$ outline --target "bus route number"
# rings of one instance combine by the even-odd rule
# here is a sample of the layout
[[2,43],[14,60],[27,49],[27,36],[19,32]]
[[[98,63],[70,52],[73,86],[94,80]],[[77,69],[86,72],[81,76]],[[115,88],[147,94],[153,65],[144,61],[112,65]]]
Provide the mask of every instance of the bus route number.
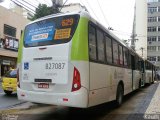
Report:
[[46,63],[45,68],[48,69],[64,69],[65,63]]

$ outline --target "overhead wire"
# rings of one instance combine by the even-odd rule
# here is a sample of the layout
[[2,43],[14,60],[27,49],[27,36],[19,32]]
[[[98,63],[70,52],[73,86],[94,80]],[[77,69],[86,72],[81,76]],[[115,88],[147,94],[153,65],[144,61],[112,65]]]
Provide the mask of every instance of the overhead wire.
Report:
[[86,2],[93,13],[98,21],[101,21],[99,19],[93,10],[91,6],[87,0],[86,1]]
[[35,14],[35,10],[33,10],[33,9],[28,7],[28,6],[17,0],[10,0],[13,2],[18,5],[23,7],[27,10],[34,14]]
[[59,11],[61,12],[61,11],[64,6],[68,1],[69,0],[66,0]]
[[81,6],[85,6],[82,1],[83,0],[80,0],[80,3],[83,5]]
[[24,0],[21,0],[34,8],[37,8],[37,6],[35,6],[32,4]]
[[37,0],[34,0],[38,2],[38,4],[41,3]]
[[102,9],[102,7],[99,2],[98,0],[97,1],[98,5],[103,16],[105,21],[109,28],[109,26],[110,26],[108,21]]

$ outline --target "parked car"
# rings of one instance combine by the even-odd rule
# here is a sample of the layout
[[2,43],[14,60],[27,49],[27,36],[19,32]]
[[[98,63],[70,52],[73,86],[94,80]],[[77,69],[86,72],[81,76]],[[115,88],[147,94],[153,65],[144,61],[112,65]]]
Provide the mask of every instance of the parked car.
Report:
[[2,88],[7,95],[9,95],[16,91],[17,91],[17,69],[12,69],[10,70],[6,73],[2,79]]

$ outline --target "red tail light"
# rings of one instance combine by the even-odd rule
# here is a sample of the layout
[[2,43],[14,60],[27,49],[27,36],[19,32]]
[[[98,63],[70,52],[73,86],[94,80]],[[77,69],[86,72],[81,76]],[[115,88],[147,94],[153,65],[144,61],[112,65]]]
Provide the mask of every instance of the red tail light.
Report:
[[79,90],[81,87],[80,73],[79,72],[76,68],[74,68],[73,79],[72,88],[72,92],[75,91]]
[[17,86],[20,88],[19,75],[19,68],[17,71]]

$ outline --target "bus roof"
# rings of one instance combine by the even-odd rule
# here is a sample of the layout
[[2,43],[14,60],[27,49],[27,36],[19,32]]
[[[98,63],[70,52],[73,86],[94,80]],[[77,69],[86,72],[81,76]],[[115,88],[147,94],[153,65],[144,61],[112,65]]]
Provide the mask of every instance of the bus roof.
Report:
[[81,16],[81,17],[85,17],[91,21],[95,24],[99,26],[100,28],[106,32],[107,32],[107,34],[111,36],[118,42],[127,48],[135,54],[140,57],[140,55],[139,55],[131,48],[121,41],[121,39],[117,37],[117,36],[112,33],[113,32],[109,30],[100,23],[93,18],[87,11],[73,11],[75,12],[71,12],[61,13],[53,14],[43,17],[31,22],[28,24],[27,25],[37,22],[43,20],[48,19],[54,17],[58,17],[68,15],[76,15],[77,14]]

